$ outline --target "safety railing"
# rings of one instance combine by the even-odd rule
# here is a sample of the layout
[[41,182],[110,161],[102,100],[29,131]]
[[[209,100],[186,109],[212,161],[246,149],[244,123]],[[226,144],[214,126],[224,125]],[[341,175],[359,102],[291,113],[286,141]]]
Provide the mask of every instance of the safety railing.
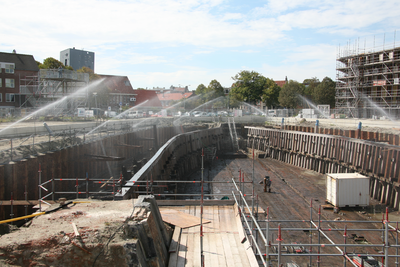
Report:
[[[75,195],[76,199],[83,195],[87,198],[94,194],[98,195],[99,194],[112,195],[114,200],[117,192],[119,192],[122,185],[122,173],[118,180],[111,177],[110,179],[94,178],[89,178],[87,173],[85,178],[53,178],[47,181],[43,182],[41,180],[41,174],[42,172],[39,164],[39,183],[38,188],[39,200],[39,211],[42,211],[42,203],[50,205],[47,198],[51,197],[54,203],[56,194],[61,195]],[[75,191],[55,191],[55,183],[63,181],[75,181]],[[90,183],[95,184],[103,184],[99,189],[92,191],[89,190],[90,186]],[[112,186],[112,191],[98,191],[102,188],[105,186]],[[84,191],[78,190],[82,185],[86,188]],[[51,184],[51,188],[44,187],[49,184]],[[43,191],[47,193],[46,195],[42,196]]]
[[[261,260],[263,266],[281,266],[283,257],[309,257],[309,266],[314,266],[312,261],[316,258],[316,266],[321,266],[322,257],[343,257],[343,267],[348,263],[354,266],[363,266],[361,262],[367,259],[380,258],[383,264],[378,266],[399,266],[399,250],[400,246],[399,241],[399,237],[400,231],[398,222],[390,222],[388,210],[386,207],[386,213],[382,215],[382,221],[376,221],[360,220],[356,221],[346,220],[342,221],[332,220],[322,220],[321,204],[318,209],[318,218],[314,219],[312,215],[315,212],[311,201],[310,208],[310,216],[309,220],[271,220],[268,206],[265,220],[260,220],[257,215],[258,213],[258,208],[250,207],[246,200],[245,195],[242,191],[244,186],[239,178],[239,186],[232,177],[236,192],[232,191],[233,197],[237,205],[239,213],[241,217],[243,226],[251,242],[252,247],[259,260]],[[370,242],[352,243],[347,242],[353,237],[347,233],[351,231],[364,232],[381,232],[381,241],[374,244]],[[294,243],[284,243],[282,232],[298,231],[310,233],[310,241],[308,244]],[[336,232],[343,232],[342,236],[343,240],[342,244],[335,243],[329,235]],[[286,223],[300,223],[308,225],[308,227],[283,227],[280,225]],[[361,227],[359,226],[365,224],[382,224],[382,228],[375,228]],[[381,252],[377,253],[370,253],[364,251],[369,247]],[[338,251],[338,253],[333,253],[325,252],[322,250],[332,248]],[[339,224],[336,228],[326,226],[331,223]],[[359,228],[348,228],[346,224],[358,226]],[[270,237],[277,233],[276,242]],[[313,243],[312,235],[317,237],[317,242]],[[362,253],[355,253],[356,248],[365,252]],[[351,253],[347,252],[350,247],[353,251]],[[259,225],[265,222],[265,228]],[[394,263],[389,260],[395,258]],[[292,247],[292,253],[288,248]],[[345,224],[343,228],[339,225]],[[276,227],[271,227],[272,223]],[[277,265],[272,264],[277,261]]]

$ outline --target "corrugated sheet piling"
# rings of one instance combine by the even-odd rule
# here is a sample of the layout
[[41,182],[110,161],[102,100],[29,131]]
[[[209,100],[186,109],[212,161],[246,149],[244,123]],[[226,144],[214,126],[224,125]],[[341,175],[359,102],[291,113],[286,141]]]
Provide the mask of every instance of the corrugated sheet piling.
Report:
[[[248,131],[247,142],[247,146],[249,150],[253,148],[253,142],[258,154],[264,157],[268,157],[300,167],[312,170],[321,173],[346,173],[357,172],[370,177],[370,196],[389,206],[399,209],[399,197],[398,193],[400,184],[400,175],[398,166],[400,159],[400,146],[380,142],[370,141],[335,135],[322,134],[252,127],[246,127]],[[388,138],[381,136],[380,139]],[[392,138],[393,141],[398,138]]]

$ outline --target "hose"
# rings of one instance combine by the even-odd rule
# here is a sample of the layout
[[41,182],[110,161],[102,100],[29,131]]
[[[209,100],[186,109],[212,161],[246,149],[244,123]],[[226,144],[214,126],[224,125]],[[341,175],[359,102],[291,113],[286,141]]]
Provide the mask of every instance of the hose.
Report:
[[56,208],[49,211],[42,212],[29,215],[15,218],[4,220],[0,221],[0,224],[2,224],[16,221],[26,219],[35,217],[41,215],[48,214],[50,213],[58,210],[64,208],[70,204],[85,203],[90,203],[90,201],[70,201]]
[[25,219],[31,218],[41,215],[45,214],[45,212],[39,212],[41,213],[37,213],[21,217],[19,217],[11,219],[0,221],[0,224],[12,222]]

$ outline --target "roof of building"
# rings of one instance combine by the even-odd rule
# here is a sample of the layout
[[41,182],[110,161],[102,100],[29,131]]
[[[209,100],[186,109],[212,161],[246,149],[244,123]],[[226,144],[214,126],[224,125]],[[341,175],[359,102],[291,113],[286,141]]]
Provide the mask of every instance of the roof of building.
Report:
[[110,90],[110,93],[129,94],[134,94],[134,90],[132,87],[128,77],[127,76],[107,75],[99,75],[100,77],[105,79],[104,83],[107,85]]
[[152,107],[160,107],[162,106],[157,94],[155,90],[134,90],[134,91],[136,95],[135,97],[136,99],[135,105],[136,105],[140,104],[148,100],[147,102],[142,105],[142,106],[147,107],[145,106]]
[[0,52],[0,62],[4,62],[13,63],[15,64],[15,70],[32,71],[39,71],[39,68],[33,56],[31,55],[27,55],[14,53],[10,53]]
[[279,87],[283,87],[283,85],[285,85],[287,81],[286,80],[283,80],[279,81],[274,81]]
[[184,92],[188,91],[187,87],[175,87],[174,86],[173,91],[180,92]]
[[173,100],[175,101],[183,99],[181,98],[186,98],[190,97],[193,93],[194,92],[189,92],[184,94],[180,93],[168,93],[162,94],[162,93],[157,94],[159,100],[162,101],[169,101]]

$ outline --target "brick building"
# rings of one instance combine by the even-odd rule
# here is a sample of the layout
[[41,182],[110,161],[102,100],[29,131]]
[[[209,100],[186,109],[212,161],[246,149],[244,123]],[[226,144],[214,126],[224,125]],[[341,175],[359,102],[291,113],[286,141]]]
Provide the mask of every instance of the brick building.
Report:
[[33,56],[32,55],[28,55],[13,53],[8,53],[0,52],[0,116],[5,116],[3,115],[9,114],[13,115],[18,107],[25,102],[26,96],[20,93],[20,88],[21,80],[29,78],[29,77],[38,76],[39,68]]

